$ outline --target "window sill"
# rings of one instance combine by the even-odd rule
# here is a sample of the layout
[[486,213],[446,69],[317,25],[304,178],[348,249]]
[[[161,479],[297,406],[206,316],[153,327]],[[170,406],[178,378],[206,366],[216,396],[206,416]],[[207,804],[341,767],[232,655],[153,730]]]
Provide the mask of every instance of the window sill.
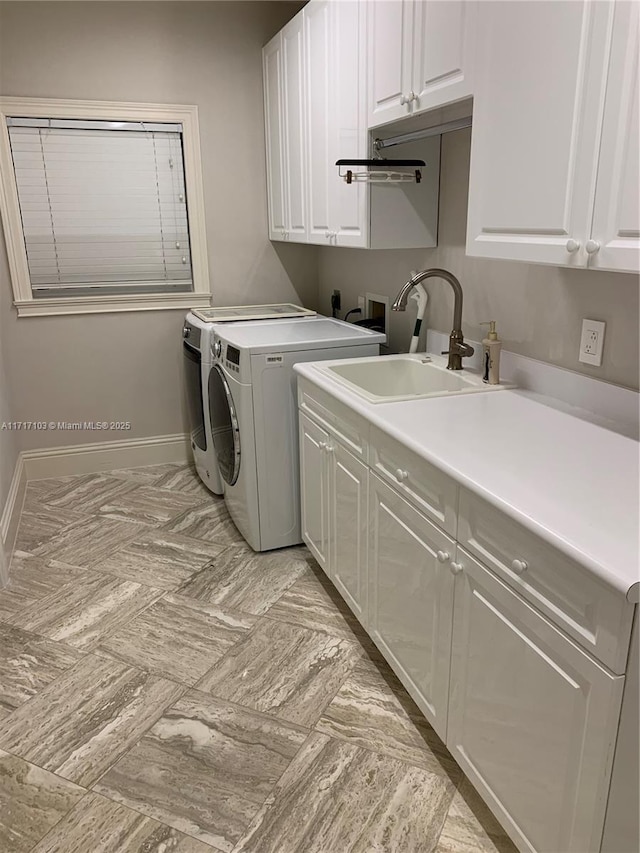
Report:
[[176,294],[103,295],[90,297],[62,298],[47,298],[15,301],[19,317],[36,317],[81,314],[108,313],[138,311],[148,311],[210,307],[212,295],[203,293],[180,293]]

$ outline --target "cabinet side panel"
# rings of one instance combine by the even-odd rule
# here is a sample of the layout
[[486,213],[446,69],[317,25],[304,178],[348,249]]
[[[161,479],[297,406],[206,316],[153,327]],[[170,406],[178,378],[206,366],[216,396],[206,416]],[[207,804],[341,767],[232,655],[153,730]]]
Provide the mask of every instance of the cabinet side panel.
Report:
[[389,156],[395,159],[423,159],[427,165],[422,170],[422,183],[382,184],[373,184],[369,187],[371,195],[371,248],[431,248],[437,246],[439,185],[440,179],[440,136],[396,146]]

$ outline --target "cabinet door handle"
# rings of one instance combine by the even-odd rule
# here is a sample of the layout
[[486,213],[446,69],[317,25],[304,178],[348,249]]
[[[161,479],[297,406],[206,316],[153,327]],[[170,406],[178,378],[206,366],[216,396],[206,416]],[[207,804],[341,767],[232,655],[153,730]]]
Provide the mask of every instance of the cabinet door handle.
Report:
[[454,576],[460,574],[463,570],[463,566],[461,563],[455,562],[451,562],[450,565],[450,570]]
[[577,241],[573,239],[569,239],[566,244],[566,248],[567,252],[571,253],[575,253],[579,250],[581,245],[580,241]]
[[325,442],[320,442],[319,441],[318,446],[322,451],[326,451],[327,447],[327,443]]
[[450,557],[449,553],[441,550],[438,550],[436,554],[438,562],[443,564],[449,561]]
[[586,252],[590,255],[596,254],[600,248],[600,243],[597,241],[591,239],[587,241],[585,246]]
[[405,105],[408,103],[408,99],[406,98],[404,94],[402,94],[400,98],[400,103],[401,105]]
[[335,447],[331,445],[327,444],[326,447],[326,452],[329,454],[333,454],[335,450]]
[[407,471],[401,469],[397,469],[395,473],[395,475],[396,479],[400,482],[407,480],[409,475]]
[[411,91],[407,99],[407,102],[410,103],[418,100],[418,96],[412,91]]
[[528,565],[526,561],[518,559],[514,559],[511,564],[512,570],[518,574],[522,574],[528,569]]

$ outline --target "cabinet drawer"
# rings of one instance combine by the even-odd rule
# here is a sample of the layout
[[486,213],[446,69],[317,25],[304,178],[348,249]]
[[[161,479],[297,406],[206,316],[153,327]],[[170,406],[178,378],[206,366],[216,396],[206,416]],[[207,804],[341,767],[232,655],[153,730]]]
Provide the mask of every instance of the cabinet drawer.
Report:
[[370,435],[370,467],[422,511],[429,518],[455,538],[456,530],[457,485],[451,478],[399,443],[373,426]]
[[367,455],[369,426],[368,422],[339,401],[299,376],[298,381],[298,405],[300,410],[309,415],[317,422],[329,430],[336,437],[357,457],[367,462]]
[[624,673],[629,643],[634,608],[624,597],[602,583],[587,570],[485,501],[461,488],[458,524],[458,541],[581,645],[616,673]]

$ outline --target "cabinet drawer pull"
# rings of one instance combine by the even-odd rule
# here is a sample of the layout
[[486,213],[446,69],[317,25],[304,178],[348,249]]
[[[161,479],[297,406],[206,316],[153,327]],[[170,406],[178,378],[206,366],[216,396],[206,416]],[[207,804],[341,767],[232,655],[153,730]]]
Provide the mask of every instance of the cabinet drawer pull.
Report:
[[589,239],[585,246],[586,252],[590,255],[594,254],[598,252],[600,248],[600,243],[597,241]]
[[512,570],[518,574],[522,574],[528,569],[528,565],[526,561],[517,559],[514,559],[511,564]]
[[450,569],[452,573],[454,576],[460,574],[463,570],[463,566],[461,563],[455,562],[451,562],[450,565]]
[[327,444],[325,449],[328,454],[333,454],[335,450],[335,447],[331,445]]
[[577,241],[573,239],[569,239],[566,244],[566,248],[567,252],[571,253],[575,253],[579,250],[581,245],[580,241]]
[[407,480],[409,475],[407,471],[401,469],[397,469],[395,473],[396,479],[400,482]]
[[449,561],[450,557],[449,553],[441,550],[439,550],[436,555],[437,557],[438,562],[442,563],[443,564]]

